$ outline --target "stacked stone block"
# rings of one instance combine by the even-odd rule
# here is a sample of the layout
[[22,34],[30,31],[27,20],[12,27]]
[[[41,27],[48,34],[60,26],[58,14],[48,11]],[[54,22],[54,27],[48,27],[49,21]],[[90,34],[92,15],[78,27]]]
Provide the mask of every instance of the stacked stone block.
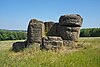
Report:
[[29,23],[27,33],[27,40],[28,44],[35,43],[42,43],[42,39],[44,36],[44,23],[41,21],[35,20],[37,19],[32,19]]
[[68,43],[70,43],[68,44],[73,43],[73,46],[77,47],[76,46],[76,42],[78,41],[80,33],[80,28],[82,25],[83,20],[81,16],[77,14],[70,14],[68,15],[64,15],[60,17],[59,22],[59,30],[60,28],[59,32],[60,30],[59,34],[62,38],[64,41],[64,45],[66,45],[67,47]]
[[[56,23],[52,25],[51,28],[49,29],[48,34],[47,36],[51,36],[51,37],[46,37],[43,39],[43,43],[45,48],[47,49],[48,48],[48,49],[51,49],[50,46],[52,47],[53,46],[57,47],[59,45],[59,42],[60,42],[60,45],[62,43],[63,46],[65,46],[65,47],[71,47],[74,48],[77,47],[77,42],[79,38],[79,35],[80,35],[80,28],[82,25],[83,20],[82,17],[79,15],[78,14],[69,14],[69,15],[64,15],[59,18],[59,23]],[[55,39],[53,39],[55,35],[57,39],[58,38],[61,37],[62,40],[55,40]],[[57,42],[54,44],[54,42]],[[54,40],[53,42],[52,40]],[[52,40],[51,39],[52,38]],[[49,46],[49,48],[48,47]],[[63,42],[63,43],[62,43]]]
[[62,46],[63,48],[63,41],[61,37],[52,36],[48,36],[43,38],[43,41],[42,45],[43,49],[50,50],[56,50],[61,48]]
[[62,15],[59,20],[59,25],[63,26],[74,27],[81,27],[82,25],[83,20],[81,16],[77,14],[69,14],[67,15]]

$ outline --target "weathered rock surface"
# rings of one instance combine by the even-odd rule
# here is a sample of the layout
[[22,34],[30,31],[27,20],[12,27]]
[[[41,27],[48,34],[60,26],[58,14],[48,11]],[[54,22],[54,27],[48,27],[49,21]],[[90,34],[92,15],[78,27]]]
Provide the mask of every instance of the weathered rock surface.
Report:
[[48,22],[44,22],[45,28],[45,32],[47,33],[51,28],[54,24],[54,22],[50,21]]
[[59,32],[59,33],[63,40],[67,40],[76,41],[79,39],[80,31],[80,27],[69,27],[63,26],[59,26],[60,31]]
[[51,36],[46,36],[48,37],[44,37],[45,41],[49,41],[47,40],[54,41],[62,41],[62,38],[61,37]]
[[47,36],[58,36],[58,27],[59,23],[57,23],[53,24],[53,25],[49,31],[48,30]]
[[41,21],[35,20],[37,19],[32,19],[29,23],[27,33],[27,41],[28,43],[32,43],[36,42],[37,43],[41,43],[42,42],[42,38],[44,35],[44,23]]
[[63,45],[63,39],[62,41],[61,37],[47,36],[49,37],[44,37],[43,40],[43,45],[42,43],[43,49],[50,50],[55,50],[61,48]]
[[80,28],[82,25],[83,19],[80,15],[76,14],[70,14],[68,15],[64,15],[60,17],[59,22],[59,36],[62,37],[63,41],[63,45],[67,46],[68,48],[68,46],[72,47],[76,47],[77,46],[77,42],[79,38],[80,32]]
[[83,19],[80,15],[76,14],[68,14],[70,15],[65,15],[61,16],[59,20],[59,23],[61,26],[65,26],[74,27],[72,26],[77,27],[81,27],[82,25]]

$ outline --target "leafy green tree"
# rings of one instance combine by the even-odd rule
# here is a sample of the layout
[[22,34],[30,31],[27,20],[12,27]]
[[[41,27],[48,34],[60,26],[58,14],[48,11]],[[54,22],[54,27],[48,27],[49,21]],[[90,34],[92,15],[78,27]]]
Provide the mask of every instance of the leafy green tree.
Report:
[[100,28],[84,28],[86,29],[81,29],[80,36],[81,37],[100,37]]
[[26,39],[27,35],[25,31],[12,31],[4,30],[0,30],[0,40],[19,40]]

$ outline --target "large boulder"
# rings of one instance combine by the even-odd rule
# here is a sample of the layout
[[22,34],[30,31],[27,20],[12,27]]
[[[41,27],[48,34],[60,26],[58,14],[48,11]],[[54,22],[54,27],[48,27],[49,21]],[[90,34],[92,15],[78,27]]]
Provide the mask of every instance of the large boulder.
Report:
[[27,47],[27,42],[26,41],[24,42],[17,42],[13,43],[12,47],[12,51],[18,52],[23,50],[23,49]]
[[49,36],[48,37],[44,37],[43,39],[42,48],[48,50],[53,50],[60,49],[63,45],[63,41],[61,37]]
[[80,15],[76,14],[71,14],[67,15],[62,15],[59,20],[59,24],[62,26],[66,26],[75,27],[81,27],[82,25],[83,19]]
[[35,43],[33,42],[37,43],[41,43],[42,41],[42,37],[44,37],[44,23],[41,21],[35,20],[37,19],[32,19],[29,23],[27,33],[27,40],[28,44],[31,43]]

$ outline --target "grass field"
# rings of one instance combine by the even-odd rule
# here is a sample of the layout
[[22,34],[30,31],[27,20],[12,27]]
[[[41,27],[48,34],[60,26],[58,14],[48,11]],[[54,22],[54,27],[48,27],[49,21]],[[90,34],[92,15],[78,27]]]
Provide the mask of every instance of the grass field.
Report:
[[32,48],[28,49],[28,48],[26,49],[22,52],[14,53],[16,52],[11,51],[12,42],[13,43],[17,41],[19,40],[11,41],[0,41],[0,67],[100,67],[100,38],[80,38],[79,42],[79,46],[81,46],[81,48],[76,50],[77,51],[65,52],[59,52],[61,53],[57,52],[47,51],[42,51],[40,50],[36,51]]

